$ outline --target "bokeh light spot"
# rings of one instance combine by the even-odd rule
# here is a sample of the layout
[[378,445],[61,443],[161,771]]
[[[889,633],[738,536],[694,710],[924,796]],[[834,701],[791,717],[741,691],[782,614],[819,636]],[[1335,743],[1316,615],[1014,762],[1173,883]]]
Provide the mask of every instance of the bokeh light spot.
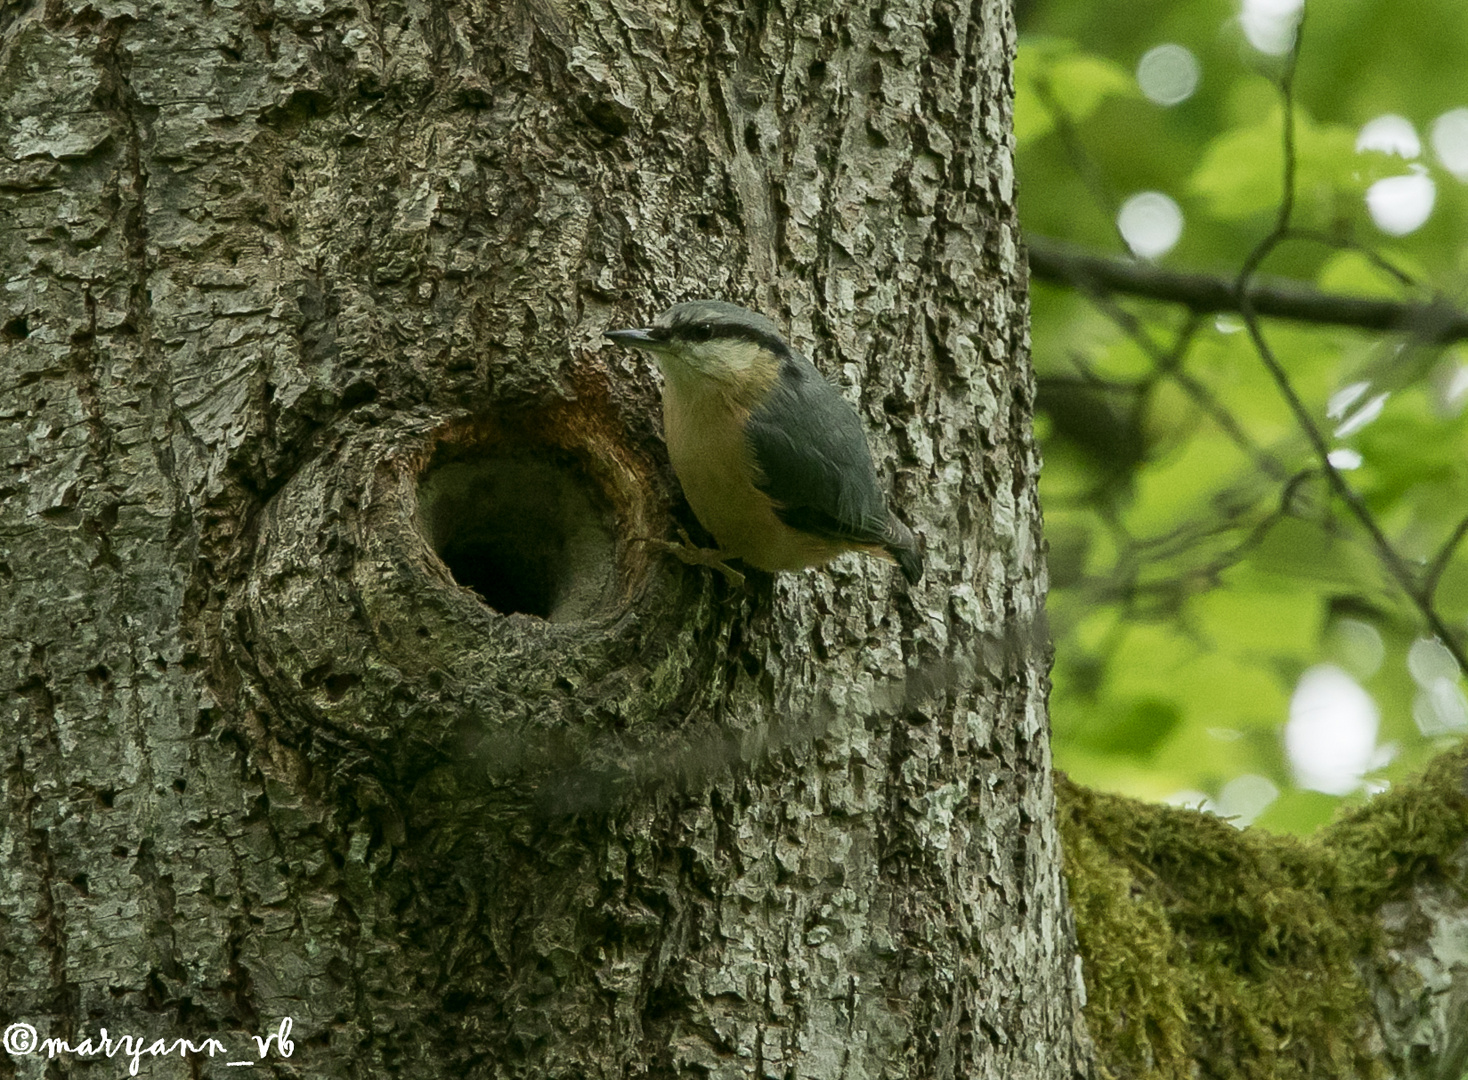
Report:
[[1414,699],[1412,712],[1414,721],[1423,735],[1430,737],[1468,730],[1468,702],[1459,685],[1460,667],[1450,651],[1436,638],[1418,638],[1409,648],[1406,667],[1420,690]]
[[1388,235],[1401,236],[1413,232],[1427,221],[1435,204],[1436,185],[1420,166],[1415,166],[1416,171],[1408,175],[1385,178],[1376,182],[1367,190],[1365,198],[1368,210],[1377,228]]
[[1468,729],[1468,702],[1455,679],[1437,678],[1419,692],[1414,699],[1412,711],[1413,718],[1420,732],[1427,737],[1458,733]]
[[1370,398],[1336,428],[1334,434],[1336,438],[1345,438],[1361,430],[1380,416],[1391,392],[1382,392]]
[[1245,36],[1254,48],[1268,55],[1282,55],[1292,49],[1305,0],[1243,0],[1240,19]]
[[1446,417],[1457,416],[1468,402],[1468,365],[1454,356],[1446,359],[1433,372],[1433,384],[1435,392],[1435,404],[1439,413]]
[[1458,108],[1442,114],[1434,121],[1430,136],[1433,149],[1441,165],[1461,181],[1468,181],[1468,108]]
[[1198,60],[1189,49],[1174,43],[1168,43],[1151,48],[1141,57],[1136,70],[1137,81],[1144,95],[1154,102],[1166,106],[1175,105],[1191,97],[1198,86],[1201,70]]
[[1369,623],[1351,618],[1340,618],[1332,625],[1330,639],[1334,654],[1358,677],[1369,678],[1378,672],[1385,657],[1385,644],[1379,631]]
[[1414,680],[1421,687],[1426,689],[1440,679],[1456,680],[1459,674],[1458,665],[1451,652],[1436,638],[1418,638],[1408,650],[1407,663],[1408,669]]
[[1346,411],[1370,389],[1370,383],[1366,381],[1357,381],[1346,386],[1332,395],[1327,404],[1327,416],[1333,420],[1338,420],[1345,415]]
[[1235,827],[1242,828],[1252,823],[1279,795],[1279,788],[1268,779],[1257,774],[1245,773],[1232,779],[1221,788],[1217,802],[1217,813],[1221,816],[1228,818]]
[[1135,255],[1145,258],[1157,258],[1172,249],[1180,238],[1183,227],[1183,214],[1177,202],[1161,192],[1142,192],[1131,197],[1123,205],[1118,213],[1117,226],[1123,238]]
[[1362,127],[1356,139],[1355,148],[1356,152],[1376,151],[1395,155],[1409,160],[1417,158],[1421,153],[1422,147],[1420,139],[1412,123],[1404,117],[1394,114],[1384,114],[1369,121]]
[[1299,787],[1343,796],[1358,789],[1375,756],[1379,714],[1375,701],[1348,673],[1333,665],[1321,665],[1308,669],[1299,680],[1290,703],[1290,715],[1284,732],[1285,749]]

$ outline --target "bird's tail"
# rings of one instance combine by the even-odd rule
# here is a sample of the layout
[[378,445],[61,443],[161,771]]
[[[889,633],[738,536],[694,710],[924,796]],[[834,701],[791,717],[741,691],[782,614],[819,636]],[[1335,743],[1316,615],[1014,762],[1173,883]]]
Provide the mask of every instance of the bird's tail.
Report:
[[884,545],[885,549],[897,563],[908,583],[914,585],[920,580],[923,570],[923,558],[918,542],[911,530],[894,515],[890,515]]

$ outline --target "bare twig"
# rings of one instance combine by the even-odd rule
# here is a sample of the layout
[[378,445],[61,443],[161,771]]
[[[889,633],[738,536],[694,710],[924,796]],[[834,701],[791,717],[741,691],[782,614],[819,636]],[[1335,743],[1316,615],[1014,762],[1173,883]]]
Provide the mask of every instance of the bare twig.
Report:
[[1291,230],[1292,238],[1304,240],[1341,250],[1346,250],[1358,254],[1379,270],[1393,278],[1405,287],[1415,287],[1417,282],[1414,276],[1377,250],[1348,237],[1339,237],[1323,231],[1295,228]]
[[1297,28],[1295,44],[1279,86],[1284,104],[1284,190],[1274,228],[1247,257],[1235,284],[1236,302],[1258,354],[1310,444],[1330,487],[1367,532],[1389,574],[1416,607],[1426,623],[1454,657],[1461,670],[1468,670],[1468,657],[1433,605],[1430,593],[1391,543],[1362,497],[1350,485],[1330,461],[1330,449],[1318,425],[1296,391],[1288,375],[1264,337],[1251,292],[1252,279],[1260,265],[1277,246],[1289,236],[1295,196],[1296,155],[1293,104],[1293,79],[1298,59],[1303,25]]
[[1431,592],[1416,577],[1412,569],[1396,550],[1361,497],[1329,461],[1329,449],[1321,432],[1296,392],[1281,364],[1263,337],[1255,313],[1246,309],[1243,313],[1249,332],[1262,361],[1277,385],[1319,459],[1321,468],[1331,489],[1343,502],[1369,535],[1386,569],[1417,609],[1432,631],[1452,654],[1462,670],[1468,671],[1468,657],[1433,605]]
[[1196,316],[1188,320],[1171,349],[1165,349],[1149,335],[1139,319],[1118,304],[1107,293],[1092,293],[1092,300],[1107,316],[1139,345],[1152,361],[1158,375],[1172,378],[1240,450],[1249,456],[1261,471],[1278,479],[1288,475],[1288,470],[1263,448],[1257,445],[1207,388],[1183,369],[1182,363],[1200,326],[1200,319]]
[[1468,534],[1468,515],[1460,521],[1453,533],[1440,549],[1426,573],[1423,580],[1422,589],[1424,595],[1429,601],[1433,598],[1441,578],[1463,538]]

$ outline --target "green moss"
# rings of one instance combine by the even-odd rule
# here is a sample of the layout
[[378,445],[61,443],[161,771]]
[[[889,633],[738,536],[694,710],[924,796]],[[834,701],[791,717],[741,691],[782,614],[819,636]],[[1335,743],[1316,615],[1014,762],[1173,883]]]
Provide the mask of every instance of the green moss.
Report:
[[1418,781],[1382,795],[1309,840],[1235,828],[1208,814],[1140,803],[1087,790],[1059,778],[1058,792],[1068,880],[1085,968],[1088,1022],[1105,1078],[1237,1077],[1255,1080],[1315,1077],[1376,1077],[1386,1071],[1377,1054],[1372,1008],[1357,965],[1378,963],[1383,945],[1376,915],[1381,905],[1427,875],[1438,874],[1468,837],[1468,751],[1446,756]]
[[1339,857],[1343,885],[1359,908],[1373,911],[1425,877],[1439,877],[1448,870],[1447,863],[1468,839],[1468,747],[1440,756],[1420,778],[1391,790],[1325,828],[1319,840]]
[[1132,892],[1132,875],[1109,860],[1106,852],[1086,830],[1074,827],[1066,832],[1065,845],[1071,901],[1080,934],[1088,996],[1087,1019],[1106,1076],[1190,1077],[1186,1035],[1188,1023],[1184,993],[1168,960],[1176,942],[1161,907]]

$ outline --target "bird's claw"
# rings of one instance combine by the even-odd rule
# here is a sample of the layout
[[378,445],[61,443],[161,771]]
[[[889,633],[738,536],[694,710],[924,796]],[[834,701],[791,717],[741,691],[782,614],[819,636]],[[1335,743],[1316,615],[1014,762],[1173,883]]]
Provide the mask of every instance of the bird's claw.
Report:
[[744,575],[728,565],[722,552],[716,549],[701,548],[692,541],[685,530],[680,526],[676,528],[681,542],[676,543],[661,539],[640,537],[635,540],[675,557],[687,565],[707,567],[718,571],[735,587],[743,586],[745,580]]

